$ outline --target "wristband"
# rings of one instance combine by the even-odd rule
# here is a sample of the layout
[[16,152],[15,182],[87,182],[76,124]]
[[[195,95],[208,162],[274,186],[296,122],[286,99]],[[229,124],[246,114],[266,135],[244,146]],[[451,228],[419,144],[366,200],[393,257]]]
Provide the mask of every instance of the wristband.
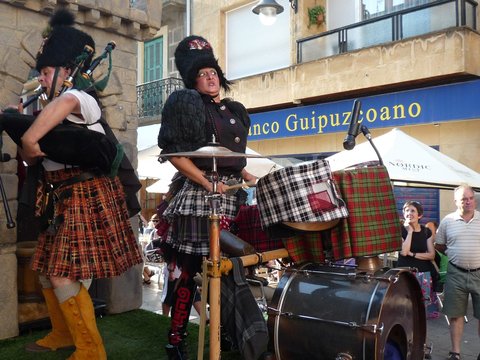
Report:
[[414,251],[412,254],[413,259],[414,258],[416,257],[416,253]]

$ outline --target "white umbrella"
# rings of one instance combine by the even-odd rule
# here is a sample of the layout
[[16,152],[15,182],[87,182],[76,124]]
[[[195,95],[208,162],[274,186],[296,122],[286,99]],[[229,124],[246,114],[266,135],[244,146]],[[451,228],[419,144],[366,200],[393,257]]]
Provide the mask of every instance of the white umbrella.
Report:
[[159,193],[164,194],[168,192],[171,181],[166,179],[162,179],[164,180],[159,180],[154,183],[146,188],[146,191],[150,193]]
[[[258,178],[262,177],[273,171],[283,168],[284,167],[275,162],[267,158],[247,158],[246,170]],[[246,154],[260,155],[260,154],[247,147],[246,150]]]
[[[156,145],[147,148],[138,152],[138,162],[137,171],[139,178],[144,179],[148,178],[151,179],[159,179],[159,178],[171,175],[175,172],[175,168],[168,162],[160,164],[158,160],[158,156],[161,150]],[[168,164],[167,167],[163,165]]]
[[[398,186],[425,187],[452,189],[463,183],[466,183],[476,189],[480,189],[480,174],[451,158],[397,129],[393,129],[389,132],[372,140],[380,155],[392,181]],[[343,169],[364,163],[378,161],[378,157],[369,141],[358,145],[352,150],[342,151],[327,158],[332,171]]]

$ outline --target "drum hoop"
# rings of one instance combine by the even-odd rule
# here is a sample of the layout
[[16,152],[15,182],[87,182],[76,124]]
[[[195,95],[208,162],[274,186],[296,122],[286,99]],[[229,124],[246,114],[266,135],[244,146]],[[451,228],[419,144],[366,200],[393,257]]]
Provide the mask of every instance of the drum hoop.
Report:
[[306,231],[321,231],[330,229],[334,227],[339,223],[340,219],[329,220],[331,221],[321,222],[283,222],[284,225],[293,228],[297,230]]

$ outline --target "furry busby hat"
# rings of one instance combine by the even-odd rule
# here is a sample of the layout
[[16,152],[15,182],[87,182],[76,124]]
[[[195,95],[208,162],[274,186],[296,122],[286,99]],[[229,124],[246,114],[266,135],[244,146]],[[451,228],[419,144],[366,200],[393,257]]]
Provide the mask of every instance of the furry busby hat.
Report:
[[[66,9],[58,9],[52,16],[49,22],[49,26],[44,32],[44,40],[41,47],[38,52],[36,59],[36,70],[39,71],[45,66],[57,67],[61,66],[71,68],[75,66],[77,57],[81,55],[86,45],[90,46],[94,51],[95,47],[95,43],[92,37],[86,33],[73,27],[74,23],[74,15]],[[91,57],[84,63],[84,68],[88,68]]]
[[204,37],[193,35],[185,38],[179,43],[175,51],[175,63],[178,70],[186,87],[191,89],[195,88],[197,74],[200,69],[210,67],[208,68],[213,68],[217,71],[221,85],[225,91],[229,91],[231,82],[226,79],[223,72],[214,56],[213,50],[209,42]]

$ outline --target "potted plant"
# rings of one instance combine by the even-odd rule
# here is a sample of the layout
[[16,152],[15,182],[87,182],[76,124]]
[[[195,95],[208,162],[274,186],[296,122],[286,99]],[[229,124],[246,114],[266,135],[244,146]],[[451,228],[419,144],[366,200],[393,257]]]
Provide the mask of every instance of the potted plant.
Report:
[[311,8],[308,8],[309,23],[309,27],[312,25],[318,25],[316,26],[323,24],[325,20],[325,13],[326,11],[324,7],[320,5],[317,5]]

